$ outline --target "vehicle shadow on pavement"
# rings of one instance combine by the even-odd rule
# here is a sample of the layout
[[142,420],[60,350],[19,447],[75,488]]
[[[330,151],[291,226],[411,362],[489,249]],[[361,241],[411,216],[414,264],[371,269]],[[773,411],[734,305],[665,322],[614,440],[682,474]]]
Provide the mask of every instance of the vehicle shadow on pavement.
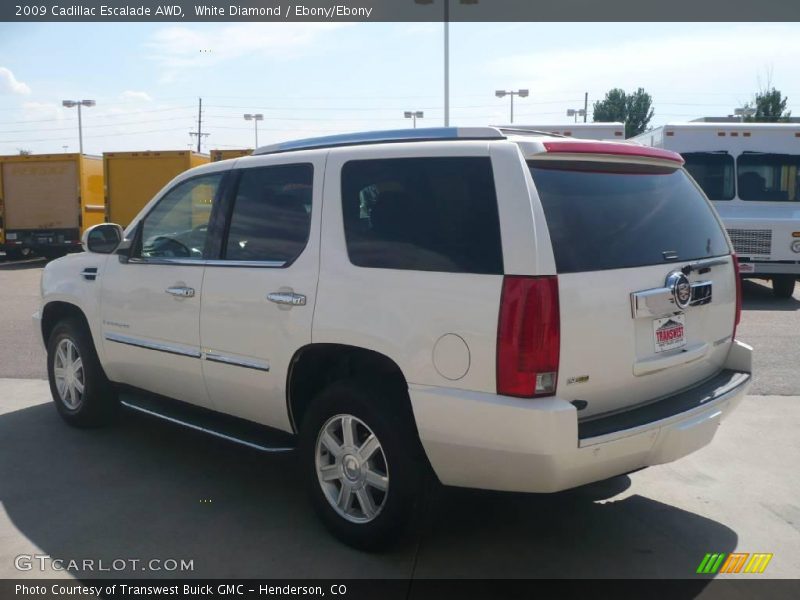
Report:
[[783,299],[774,297],[770,284],[765,281],[759,280],[744,280],[742,283],[742,309],[747,310],[788,311],[795,311],[800,310],[800,300],[796,297],[800,295],[800,289],[796,284],[795,289],[795,296]]
[[705,552],[731,552],[737,545],[737,533],[720,523],[638,495],[605,502],[597,501],[622,492],[631,483],[627,476],[556,495],[505,494],[436,487],[415,535],[410,534],[392,551],[371,555],[342,546],[323,529],[305,499],[293,455],[268,456],[145,417],[126,413],[118,425],[98,430],[76,430],[63,424],[50,403],[0,415],[0,501],[12,524],[11,532],[0,530],[0,577],[38,577],[38,571],[18,572],[14,567],[14,556],[40,551],[54,558],[102,559],[107,566],[115,559],[192,559],[194,570],[180,572],[125,570],[117,572],[73,572],[77,577],[170,577],[349,578],[468,577],[472,578],[605,577],[692,577]]
[[47,260],[43,258],[38,257],[24,260],[11,260],[7,261],[3,258],[0,258],[0,270],[11,271],[21,270],[38,269],[42,268],[47,264]]

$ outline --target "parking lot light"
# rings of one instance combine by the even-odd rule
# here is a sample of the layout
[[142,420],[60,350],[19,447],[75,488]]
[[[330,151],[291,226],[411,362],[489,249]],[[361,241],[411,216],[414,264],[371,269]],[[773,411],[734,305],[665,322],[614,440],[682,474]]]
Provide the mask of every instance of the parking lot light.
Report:
[[424,111],[404,111],[404,118],[409,119],[409,118],[413,119],[413,128],[416,128],[416,118],[424,118]]
[[510,123],[513,124],[514,118],[514,101],[513,99],[515,95],[519,96],[521,98],[527,97],[529,94],[529,89],[520,89],[518,90],[496,90],[495,94],[497,98],[502,98],[506,96],[506,95],[510,96]]
[[244,119],[250,121],[251,119],[254,123],[255,139],[255,144],[254,148],[258,148],[258,122],[264,120],[263,114],[257,113],[259,114],[248,114],[243,115]]
[[62,106],[69,108],[77,107],[78,113],[79,146],[79,150],[80,154],[83,154],[82,130],[81,106],[90,107],[94,107],[96,104],[95,100],[87,99],[82,100],[62,100]]

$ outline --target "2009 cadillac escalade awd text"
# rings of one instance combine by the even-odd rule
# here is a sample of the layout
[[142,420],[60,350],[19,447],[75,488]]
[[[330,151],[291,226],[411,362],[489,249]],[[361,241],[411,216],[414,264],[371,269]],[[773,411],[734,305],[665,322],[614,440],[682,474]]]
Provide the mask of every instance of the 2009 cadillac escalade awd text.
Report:
[[250,157],[208,164],[181,174],[150,202],[124,232],[113,224],[99,225],[84,234],[85,252],[51,262],[43,272],[41,309],[33,319],[47,347],[50,384],[57,410],[70,425],[87,426],[106,423],[121,405],[268,451],[296,449],[313,505],[329,528],[348,544],[371,548],[391,540],[413,511],[428,470],[446,485],[529,492],[554,492],[677,459],[709,443],[722,420],[744,396],[751,380],[751,348],[735,339],[741,307],[737,261],[717,214],[674,152],[622,143],[586,141],[492,128],[447,128],[379,132],[313,139],[261,148]]

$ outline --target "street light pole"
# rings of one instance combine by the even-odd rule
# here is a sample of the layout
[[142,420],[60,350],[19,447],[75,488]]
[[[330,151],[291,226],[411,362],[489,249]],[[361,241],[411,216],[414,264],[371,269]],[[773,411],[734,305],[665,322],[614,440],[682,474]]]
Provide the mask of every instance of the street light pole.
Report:
[[81,106],[92,107],[97,103],[93,100],[63,100],[61,105],[68,108],[77,107],[78,115],[79,143],[79,150],[80,154],[83,154],[82,129],[82,121]]
[[574,122],[577,123],[578,116],[583,116],[585,121],[586,113],[586,109],[567,109],[566,116],[574,116]]
[[449,0],[444,0],[444,126],[449,128]]
[[514,96],[516,95],[522,98],[526,97],[530,94],[528,89],[520,89],[518,90],[513,90],[509,91],[503,90],[496,90],[495,95],[499,98],[505,97],[506,95],[510,96],[510,123],[513,124],[514,120]]
[[424,111],[404,111],[404,117],[408,119],[409,118],[413,119],[413,128],[416,129],[416,118],[424,118]]
[[244,114],[243,116],[245,120],[252,120],[254,123],[255,140],[255,144],[254,148],[258,148],[258,122],[263,120],[263,114]]
[[[449,5],[450,0],[443,0],[444,8],[444,95],[444,126],[449,127],[450,118],[449,93],[449,20],[450,16]],[[435,0],[414,0],[415,4],[427,5],[432,4]],[[461,5],[477,4],[479,0],[458,0]]]

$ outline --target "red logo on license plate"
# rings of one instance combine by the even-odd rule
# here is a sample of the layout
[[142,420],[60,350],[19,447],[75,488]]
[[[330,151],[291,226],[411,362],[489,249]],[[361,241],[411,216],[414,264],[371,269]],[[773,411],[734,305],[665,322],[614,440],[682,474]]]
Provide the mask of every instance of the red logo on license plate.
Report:
[[681,339],[684,337],[684,327],[682,324],[675,321],[669,320],[656,330],[656,339],[659,344],[668,344]]

